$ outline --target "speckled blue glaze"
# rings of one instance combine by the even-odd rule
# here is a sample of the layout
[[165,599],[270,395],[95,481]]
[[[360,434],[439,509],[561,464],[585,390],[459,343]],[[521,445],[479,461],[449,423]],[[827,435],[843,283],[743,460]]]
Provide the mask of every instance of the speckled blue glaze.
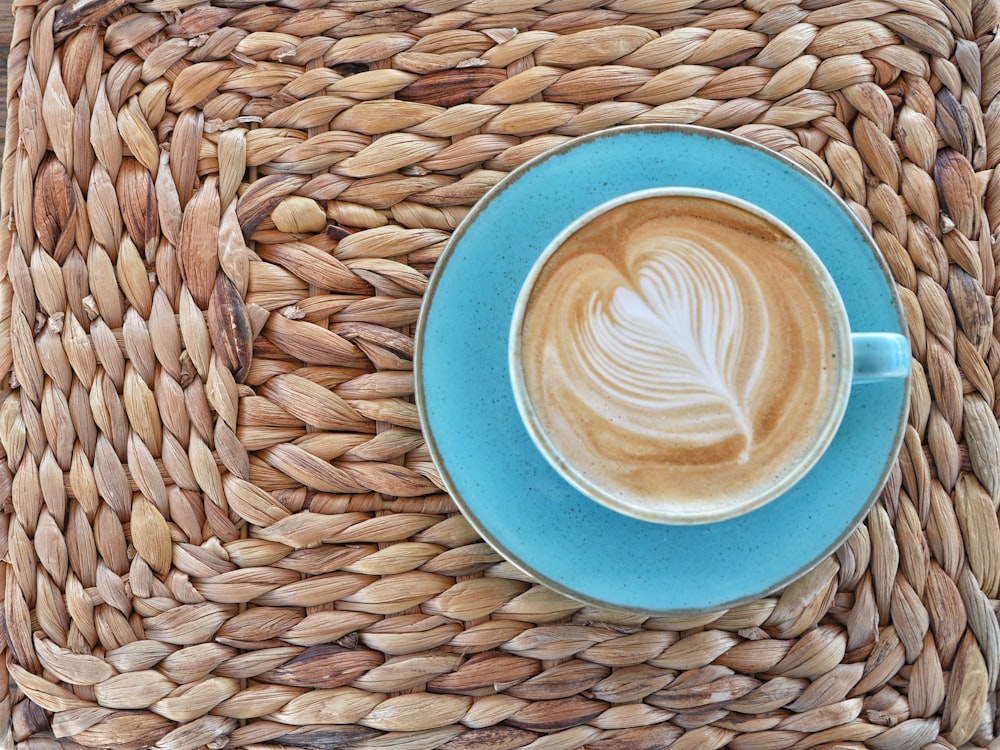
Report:
[[909,379],[898,379],[855,386],[842,425],[826,454],[801,482],[765,507],[732,520],[695,526],[673,526],[640,521],[609,510],[579,493],[556,473],[537,450],[519,418],[507,371],[507,334],[516,297],[535,259],[563,228],[585,211],[622,193],[659,186],[689,186],[721,191],[757,204],[790,225],[819,254],[840,289],[853,331],[905,332],[904,318],[888,271],[865,230],[832,191],[792,163],[759,146],[720,132],[687,126],[648,126],[616,129],[577,139],[522,166],[494,188],[458,228],[436,269],[425,298],[416,336],[417,401],[431,453],[453,497],[476,530],[514,565],[573,598],[601,606],[653,613],[714,610],[757,598],[782,587],[830,554],[863,519],[884,484],[902,439],[908,403]]

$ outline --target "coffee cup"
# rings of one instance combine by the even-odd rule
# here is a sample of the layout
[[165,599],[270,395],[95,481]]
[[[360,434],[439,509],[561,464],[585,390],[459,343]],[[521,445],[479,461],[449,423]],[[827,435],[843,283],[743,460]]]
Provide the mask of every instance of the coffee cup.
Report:
[[787,225],[761,208],[736,197],[710,190],[672,187],[637,191],[602,203],[575,220],[553,240],[535,262],[517,297],[509,336],[509,371],[517,408],[530,437],[552,467],[583,494],[617,512],[651,522],[681,524],[716,522],[751,512],[782,494],[804,477],[822,457],[838,430],[853,388],[872,380],[909,376],[910,348],[906,337],[890,332],[853,332],[836,283],[813,249]]

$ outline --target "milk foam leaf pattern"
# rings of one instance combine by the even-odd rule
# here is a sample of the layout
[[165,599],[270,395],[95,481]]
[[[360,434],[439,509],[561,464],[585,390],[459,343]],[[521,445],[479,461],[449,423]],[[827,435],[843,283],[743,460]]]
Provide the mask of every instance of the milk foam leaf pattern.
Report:
[[579,368],[611,402],[661,415],[670,426],[670,439],[697,445],[709,445],[741,435],[744,440],[743,459],[748,457],[754,437],[752,391],[761,372],[767,335],[748,335],[745,320],[767,321],[767,311],[761,294],[753,284],[738,283],[734,273],[752,279],[751,273],[737,257],[729,258],[729,268],[715,257],[726,249],[706,247],[709,238],[660,238],[655,246],[645,243],[633,249],[627,280],[617,275],[618,286],[596,291],[582,303],[586,308],[575,331],[580,355]]

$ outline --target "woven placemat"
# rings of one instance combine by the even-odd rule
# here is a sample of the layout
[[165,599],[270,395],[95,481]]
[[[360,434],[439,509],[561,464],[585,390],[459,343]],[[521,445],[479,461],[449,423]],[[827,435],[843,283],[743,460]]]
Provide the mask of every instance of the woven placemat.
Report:
[[[1000,430],[998,426],[994,227],[1000,227],[998,5],[994,0],[803,0],[610,0],[283,0],[26,2],[16,2],[2,185],[0,412],[5,659],[0,738],[3,747],[218,748],[572,749],[717,748],[943,748],[993,742],[1000,641],[997,611],[1000,582]],[[870,226],[898,281],[912,337],[914,368],[911,414],[901,458],[877,506],[841,550],[783,593],[725,612],[679,619],[622,615],[581,606],[525,579],[477,537],[446,495],[423,442],[413,398],[412,331],[428,276],[459,219],[506,172],[553,145],[609,126],[656,122],[693,123],[737,132],[788,156],[830,184]]]

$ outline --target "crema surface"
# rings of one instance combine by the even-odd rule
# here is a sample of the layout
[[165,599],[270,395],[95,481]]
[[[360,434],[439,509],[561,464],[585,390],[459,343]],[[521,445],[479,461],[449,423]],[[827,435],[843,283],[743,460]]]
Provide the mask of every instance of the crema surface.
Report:
[[543,266],[528,301],[522,329],[521,357],[526,393],[552,448],[587,482],[612,495],[641,504],[726,502],[754,495],[778,481],[800,461],[826,423],[839,377],[836,356],[850,342],[838,341],[828,294],[816,280],[796,240],[752,212],[705,197],[660,195],[622,204],[605,212],[570,236]]

